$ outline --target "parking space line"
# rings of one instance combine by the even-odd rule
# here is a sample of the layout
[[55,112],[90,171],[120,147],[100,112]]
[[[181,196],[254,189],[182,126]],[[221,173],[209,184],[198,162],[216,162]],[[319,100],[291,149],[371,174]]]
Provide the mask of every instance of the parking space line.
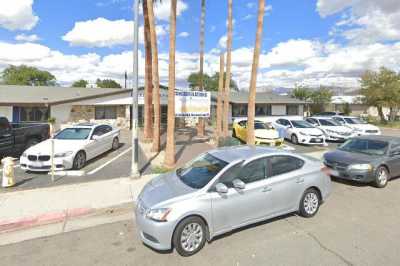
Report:
[[132,150],[132,147],[130,147],[124,151],[117,156],[115,157],[111,160],[103,164],[91,171],[87,173],[87,175],[91,175],[97,172],[105,167],[118,159],[127,153]]

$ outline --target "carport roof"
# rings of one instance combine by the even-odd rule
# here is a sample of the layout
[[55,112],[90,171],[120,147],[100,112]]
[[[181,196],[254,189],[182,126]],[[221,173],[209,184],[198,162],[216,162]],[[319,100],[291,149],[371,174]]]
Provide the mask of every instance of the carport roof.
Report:
[[103,97],[119,94],[125,94],[130,95],[131,90],[108,88],[85,88],[63,87],[37,86],[2,85],[0,85],[0,105],[32,104],[58,104],[88,99]]
[[[275,93],[269,92],[257,92],[256,95],[256,103],[263,104],[261,103],[276,104],[304,104],[305,102],[289,96],[285,95],[273,94]],[[245,91],[231,91],[230,95],[230,99],[229,99],[231,103],[243,104],[248,103],[249,92]],[[217,97],[217,92],[212,92],[213,97]]]

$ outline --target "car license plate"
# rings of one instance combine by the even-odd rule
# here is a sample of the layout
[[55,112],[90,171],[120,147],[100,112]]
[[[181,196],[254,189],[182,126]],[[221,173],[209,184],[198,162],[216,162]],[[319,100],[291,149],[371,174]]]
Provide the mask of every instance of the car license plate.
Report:
[[330,172],[331,175],[337,177],[339,177],[339,172],[336,170],[331,169]]
[[31,162],[31,166],[36,167],[43,167],[43,163],[39,162]]
[[315,142],[322,142],[322,139],[318,138],[317,139],[316,137]]

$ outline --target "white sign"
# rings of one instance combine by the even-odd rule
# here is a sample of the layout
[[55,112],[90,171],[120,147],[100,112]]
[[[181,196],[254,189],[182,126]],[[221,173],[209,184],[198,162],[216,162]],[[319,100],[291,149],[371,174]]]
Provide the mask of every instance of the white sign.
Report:
[[210,117],[211,96],[210,92],[202,91],[176,91],[175,94],[175,117]]

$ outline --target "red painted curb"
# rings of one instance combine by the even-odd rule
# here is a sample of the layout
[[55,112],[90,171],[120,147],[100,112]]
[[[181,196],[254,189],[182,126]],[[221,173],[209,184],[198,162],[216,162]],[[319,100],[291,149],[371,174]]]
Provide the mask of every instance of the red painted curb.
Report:
[[86,215],[90,213],[94,212],[94,209],[88,208],[78,208],[74,209],[69,209],[64,211],[54,212],[42,214],[32,217],[27,217],[9,221],[0,221],[0,234],[29,228],[44,225],[62,222],[69,218],[77,217]]

